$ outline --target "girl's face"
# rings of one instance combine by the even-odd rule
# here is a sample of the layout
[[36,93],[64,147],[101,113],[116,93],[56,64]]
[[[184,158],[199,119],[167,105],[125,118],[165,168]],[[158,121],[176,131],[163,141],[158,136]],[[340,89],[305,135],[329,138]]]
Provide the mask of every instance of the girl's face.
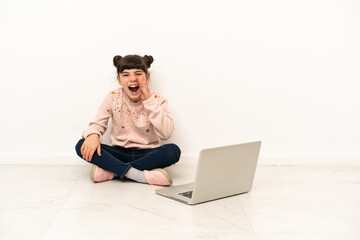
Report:
[[126,69],[118,75],[117,78],[120,84],[131,101],[136,102],[140,100],[141,98],[141,88],[147,88],[150,76],[150,73],[146,74],[140,69]]

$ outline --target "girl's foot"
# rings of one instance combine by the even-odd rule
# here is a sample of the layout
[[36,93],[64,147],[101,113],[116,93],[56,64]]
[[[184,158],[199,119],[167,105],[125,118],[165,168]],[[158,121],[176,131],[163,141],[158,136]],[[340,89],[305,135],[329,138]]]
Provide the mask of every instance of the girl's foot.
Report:
[[154,169],[150,171],[144,170],[144,172],[145,178],[148,184],[155,185],[168,186],[172,184],[172,179],[168,173],[163,169]]
[[93,182],[98,183],[96,182],[101,182],[111,180],[115,177],[115,174],[109,171],[107,171],[95,165],[93,165],[93,166],[90,173],[90,177]]

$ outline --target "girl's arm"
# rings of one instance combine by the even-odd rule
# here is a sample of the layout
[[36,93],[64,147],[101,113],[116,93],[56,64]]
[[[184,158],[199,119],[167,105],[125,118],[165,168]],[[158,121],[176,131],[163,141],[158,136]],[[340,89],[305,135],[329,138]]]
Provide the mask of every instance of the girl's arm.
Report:
[[112,93],[108,93],[104,100],[99,108],[95,118],[94,121],[93,121],[89,123],[89,127],[85,130],[83,132],[82,137],[85,138],[90,135],[95,133],[99,135],[100,139],[100,141],[102,141],[102,137],[106,130],[107,130],[108,122],[109,118],[112,117],[112,112],[111,103],[113,98],[113,94]]
[[169,139],[173,133],[174,129],[174,123],[172,118],[167,110],[167,100],[160,96],[156,93],[154,93],[151,97],[144,101],[143,102],[144,108],[148,111],[149,115],[149,119],[151,123],[153,126],[155,132],[159,137],[160,139],[165,140]]

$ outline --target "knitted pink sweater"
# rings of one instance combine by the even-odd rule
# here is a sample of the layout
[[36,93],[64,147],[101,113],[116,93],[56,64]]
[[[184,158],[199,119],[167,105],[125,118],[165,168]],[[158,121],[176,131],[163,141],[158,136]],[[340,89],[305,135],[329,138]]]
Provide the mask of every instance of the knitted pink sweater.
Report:
[[173,120],[167,110],[167,101],[155,91],[149,91],[152,95],[150,98],[144,101],[134,102],[131,101],[121,87],[107,94],[98,111],[94,121],[89,123],[89,127],[83,132],[82,137],[85,138],[89,135],[95,133],[99,135],[101,140],[107,128],[109,118],[112,117],[112,127],[110,133],[112,144],[110,144],[127,148],[136,148],[145,149],[158,147],[161,145],[160,140],[165,140],[171,137],[174,130],[174,125]]

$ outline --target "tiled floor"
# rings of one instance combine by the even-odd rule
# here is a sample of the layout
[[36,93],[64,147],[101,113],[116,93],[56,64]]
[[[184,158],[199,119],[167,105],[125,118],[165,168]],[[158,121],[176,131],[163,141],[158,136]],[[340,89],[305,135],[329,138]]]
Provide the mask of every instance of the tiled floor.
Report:
[[[57,166],[31,165],[0,165],[0,239],[47,239],[124,239],[128,240],[137,239],[231,239],[287,240],[310,239],[331,240],[335,239],[356,240],[360,239],[360,166],[258,166],[252,191],[246,194],[194,206],[190,206],[156,195],[153,191],[159,187],[117,180],[95,184],[90,181],[89,176],[90,165]],[[168,169],[174,179],[174,185],[191,182],[195,172],[195,167],[181,163]]]

